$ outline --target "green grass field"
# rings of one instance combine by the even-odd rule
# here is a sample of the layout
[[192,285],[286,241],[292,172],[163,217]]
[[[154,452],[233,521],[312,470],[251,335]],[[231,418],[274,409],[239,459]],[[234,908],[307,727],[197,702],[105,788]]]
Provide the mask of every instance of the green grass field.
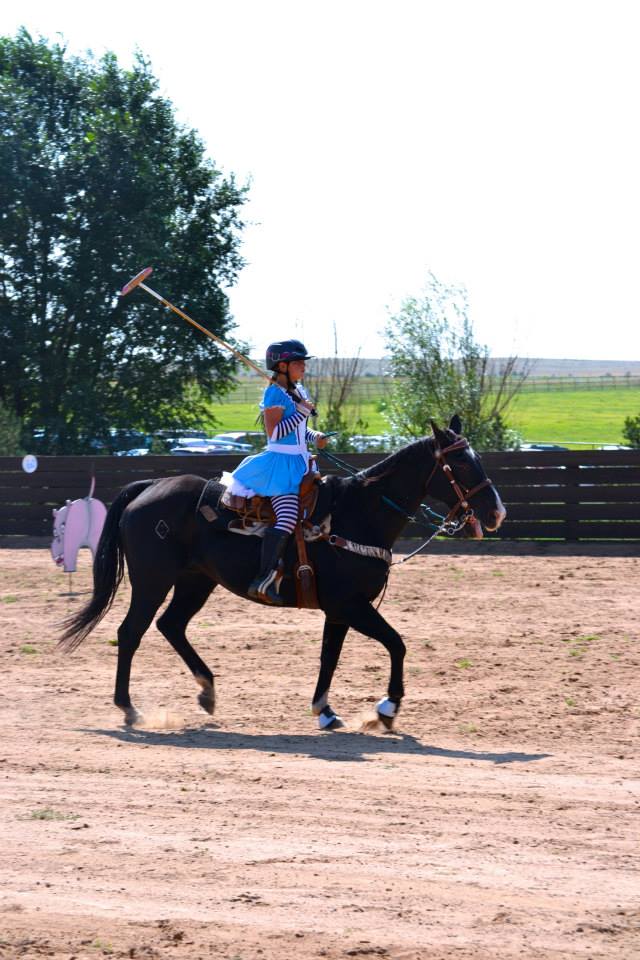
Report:
[[[586,446],[623,442],[622,433],[625,417],[640,415],[640,388],[613,387],[600,389],[552,390],[521,393],[514,403],[507,418],[510,425],[519,431],[525,441],[542,441],[558,443],[579,443]],[[211,412],[217,421],[215,432],[256,429],[257,402],[261,392],[256,384],[256,402],[231,400],[211,405]],[[366,434],[381,434],[390,431],[389,423],[379,409],[377,402],[368,399],[347,410],[347,419],[352,423],[359,417],[367,423]]]
[[515,400],[509,416],[510,424],[520,432],[527,441],[538,440],[560,443],[570,441],[582,441],[588,444],[623,443],[622,431],[626,417],[640,415],[640,388],[614,388],[548,391],[537,393],[523,393]]
[[[237,402],[232,400],[219,404],[212,404],[209,409],[220,425],[215,427],[215,432],[250,430],[261,429],[256,423],[257,409],[257,403]],[[389,423],[377,409],[377,403],[370,402],[353,407],[348,407],[346,417],[349,423],[354,423],[359,417],[367,423],[367,429],[357,431],[369,434],[381,434],[390,430]],[[320,404],[320,420],[322,416],[322,409]]]

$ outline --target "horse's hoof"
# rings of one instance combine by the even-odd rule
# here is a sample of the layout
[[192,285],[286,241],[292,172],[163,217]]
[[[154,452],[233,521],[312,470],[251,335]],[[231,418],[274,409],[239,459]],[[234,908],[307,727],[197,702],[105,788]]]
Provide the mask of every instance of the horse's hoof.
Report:
[[394,724],[394,717],[387,716],[378,712],[377,717],[378,721],[382,724],[386,731],[392,731]]
[[332,732],[345,727],[345,722],[338,715],[334,715],[330,723],[323,728],[323,732]]
[[198,695],[198,702],[201,708],[211,715],[213,715],[215,711],[215,696],[213,695],[213,691],[203,691]]
[[142,716],[134,707],[129,707],[124,710],[124,724],[129,727],[139,724],[142,720]]
[[364,718],[358,730],[359,734],[372,735],[382,734],[394,732],[394,718],[389,718],[376,713]]
[[317,717],[318,727],[321,731],[333,731],[344,727],[345,725],[342,719],[327,705],[323,709]]
[[198,697],[198,702],[201,708],[211,715],[213,715],[215,710],[215,691],[214,682],[200,675],[196,675],[196,680],[201,687],[201,691]]

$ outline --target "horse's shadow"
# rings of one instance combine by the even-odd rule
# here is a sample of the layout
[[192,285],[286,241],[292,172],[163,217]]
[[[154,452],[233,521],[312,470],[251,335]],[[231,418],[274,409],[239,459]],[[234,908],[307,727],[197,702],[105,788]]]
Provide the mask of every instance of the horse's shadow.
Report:
[[224,731],[209,723],[199,728],[165,732],[136,728],[103,729],[83,728],[79,732],[112,738],[124,743],[192,749],[225,750],[253,750],[270,754],[291,755],[305,755],[310,758],[332,762],[342,761],[361,762],[368,760],[367,755],[391,757],[401,755],[429,756],[489,762],[497,764],[529,762],[548,758],[550,754],[533,754],[511,751],[501,753],[448,749],[424,744],[409,734],[377,735],[343,732],[336,734],[295,735],[281,734],[252,734]]

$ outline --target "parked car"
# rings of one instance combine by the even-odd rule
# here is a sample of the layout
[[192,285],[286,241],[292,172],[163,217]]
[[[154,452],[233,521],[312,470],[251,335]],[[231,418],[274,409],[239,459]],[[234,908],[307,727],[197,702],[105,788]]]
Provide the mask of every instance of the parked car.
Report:
[[187,438],[180,438],[177,444],[169,450],[170,454],[175,455],[204,455],[224,453],[244,453],[251,452],[252,448],[247,445],[218,441],[212,438],[206,439],[202,439],[194,438],[192,441]]
[[388,435],[354,435],[349,438],[349,443],[353,450],[358,453],[375,452],[387,453],[391,451],[393,445],[393,439]]
[[569,451],[568,447],[551,443],[539,442],[541,443],[522,443],[519,449],[522,451]]
[[117,428],[113,428],[109,430],[110,438],[109,446],[115,455],[123,455],[127,452],[136,449],[149,448],[151,441],[150,435],[137,430]]
[[155,437],[158,439],[173,443],[175,443],[178,438],[201,439],[206,439],[206,431],[188,428],[179,429],[167,430],[160,430],[155,433]]
[[133,448],[129,450],[121,450],[114,453],[115,456],[145,456],[149,454],[149,448],[144,447],[142,448]]
[[154,444],[154,448],[165,453],[169,453],[171,449],[177,445],[206,439],[206,432],[199,430],[186,428],[184,429],[165,429],[155,432],[153,436]]
[[242,449],[253,450],[261,449],[265,443],[265,434],[261,431],[239,431],[235,432],[228,432],[214,435],[213,439],[242,445]]
[[187,447],[198,448],[205,448],[210,445],[207,437],[181,437],[173,438],[173,448]]
[[212,442],[218,443],[222,443],[229,446],[232,449],[240,453],[250,453],[255,452],[256,448],[248,443],[226,440],[220,440],[217,438],[212,438]]

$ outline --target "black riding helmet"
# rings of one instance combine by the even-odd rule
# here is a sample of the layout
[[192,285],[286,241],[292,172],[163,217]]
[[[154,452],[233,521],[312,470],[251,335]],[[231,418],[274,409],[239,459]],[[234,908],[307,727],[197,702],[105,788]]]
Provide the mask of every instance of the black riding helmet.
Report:
[[308,354],[306,348],[303,343],[298,340],[293,339],[271,343],[268,347],[266,353],[266,365],[269,370],[276,371],[278,363],[296,360],[306,360],[312,358]]

